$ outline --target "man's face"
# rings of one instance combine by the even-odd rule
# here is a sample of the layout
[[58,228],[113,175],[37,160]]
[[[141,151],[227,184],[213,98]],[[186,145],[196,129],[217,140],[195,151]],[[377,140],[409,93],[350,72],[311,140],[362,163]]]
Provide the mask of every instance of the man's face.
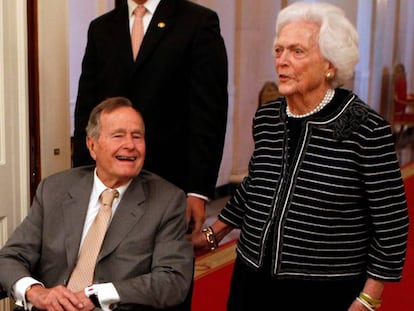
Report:
[[110,112],[103,112],[100,117],[101,129],[99,138],[87,137],[87,142],[90,153],[96,162],[97,174],[104,184],[108,187],[114,188],[126,184],[129,180],[138,175],[142,168],[144,163],[146,149],[144,133],[144,124],[142,118],[133,108],[127,107],[122,107]]

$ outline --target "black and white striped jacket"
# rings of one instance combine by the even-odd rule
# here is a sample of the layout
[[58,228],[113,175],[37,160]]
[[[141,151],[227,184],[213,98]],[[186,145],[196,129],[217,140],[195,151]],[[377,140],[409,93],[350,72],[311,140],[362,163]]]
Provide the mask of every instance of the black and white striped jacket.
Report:
[[370,277],[386,281],[400,281],[405,256],[408,230],[408,217],[405,193],[391,129],[387,121],[351,92],[343,89],[337,89],[332,102],[320,112],[304,119],[295,154],[289,154],[286,109],[286,103],[283,97],[258,109],[253,121],[253,134],[255,146],[249,165],[249,173],[219,215],[219,219],[241,230],[237,248],[238,257],[254,269],[259,269],[263,264],[265,244],[271,238],[272,252],[272,269],[275,276],[282,278],[297,278],[314,280],[345,279],[357,277],[367,273]]

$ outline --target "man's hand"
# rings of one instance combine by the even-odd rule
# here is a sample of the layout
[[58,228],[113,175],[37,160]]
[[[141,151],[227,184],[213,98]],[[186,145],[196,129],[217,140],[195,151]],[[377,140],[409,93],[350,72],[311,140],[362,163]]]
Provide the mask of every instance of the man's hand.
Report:
[[188,233],[201,231],[201,228],[204,223],[206,219],[205,206],[205,200],[202,199],[194,196],[188,196],[187,199],[187,206],[186,215],[187,223],[189,227]]
[[199,256],[207,253],[211,251],[210,245],[208,243],[206,239],[206,237],[204,233],[197,231],[199,232],[194,231],[191,236],[191,241],[193,245],[194,249],[194,252],[195,256]]
[[82,291],[75,293],[68,289],[64,286],[60,285],[52,288],[45,288],[39,284],[31,287],[26,293],[26,299],[36,308],[40,310],[57,311],[77,311],[81,310],[83,311],[92,310],[94,307],[93,303],[90,300]]

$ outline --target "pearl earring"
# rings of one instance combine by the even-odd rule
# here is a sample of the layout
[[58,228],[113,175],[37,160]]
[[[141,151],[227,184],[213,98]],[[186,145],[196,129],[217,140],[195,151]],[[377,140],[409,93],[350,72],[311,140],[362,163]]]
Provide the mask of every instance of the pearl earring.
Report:
[[327,72],[326,77],[328,80],[332,78],[332,73],[331,72]]

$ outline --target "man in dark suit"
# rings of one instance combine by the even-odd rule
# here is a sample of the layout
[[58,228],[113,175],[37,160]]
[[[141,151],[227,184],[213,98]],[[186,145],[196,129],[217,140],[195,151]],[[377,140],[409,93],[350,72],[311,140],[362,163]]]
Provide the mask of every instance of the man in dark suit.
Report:
[[[0,251],[0,289],[4,288],[17,304],[29,310],[33,305],[36,309],[61,310],[90,310],[97,306],[107,311],[115,307],[121,310],[147,310],[162,309],[178,305],[184,300],[191,285],[193,273],[193,252],[191,243],[186,237],[186,222],[185,218],[186,198],[183,191],[171,183],[154,174],[142,169],[145,155],[144,121],[127,98],[117,97],[105,100],[92,111],[87,130],[87,145],[96,165],[75,168],[47,177],[40,183],[28,215]],[[79,249],[86,241],[85,236],[98,211],[100,194],[107,187],[119,193],[112,206],[112,216],[97,260],[91,285],[79,291],[71,290],[65,285],[70,284],[72,272],[78,261]]]
[[[82,68],[75,111],[75,120],[73,166],[78,166],[91,163],[91,159],[85,147],[85,127],[88,116],[93,107],[103,99],[113,96],[125,96],[142,112],[146,125],[147,156],[143,167],[170,181],[184,190],[187,195],[187,222],[193,226],[194,231],[199,231],[205,220],[205,202],[214,195],[223,149],[226,128],[228,103],[227,90],[228,73],[226,49],[220,31],[219,19],[216,12],[187,0],[128,0],[109,12],[91,22],[89,27],[87,44],[82,64]],[[138,4],[144,4],[147,10],[144,19],[145,34],[137,58],[133,59],[131,40],[131,30],[133,22],[133,11]]]

